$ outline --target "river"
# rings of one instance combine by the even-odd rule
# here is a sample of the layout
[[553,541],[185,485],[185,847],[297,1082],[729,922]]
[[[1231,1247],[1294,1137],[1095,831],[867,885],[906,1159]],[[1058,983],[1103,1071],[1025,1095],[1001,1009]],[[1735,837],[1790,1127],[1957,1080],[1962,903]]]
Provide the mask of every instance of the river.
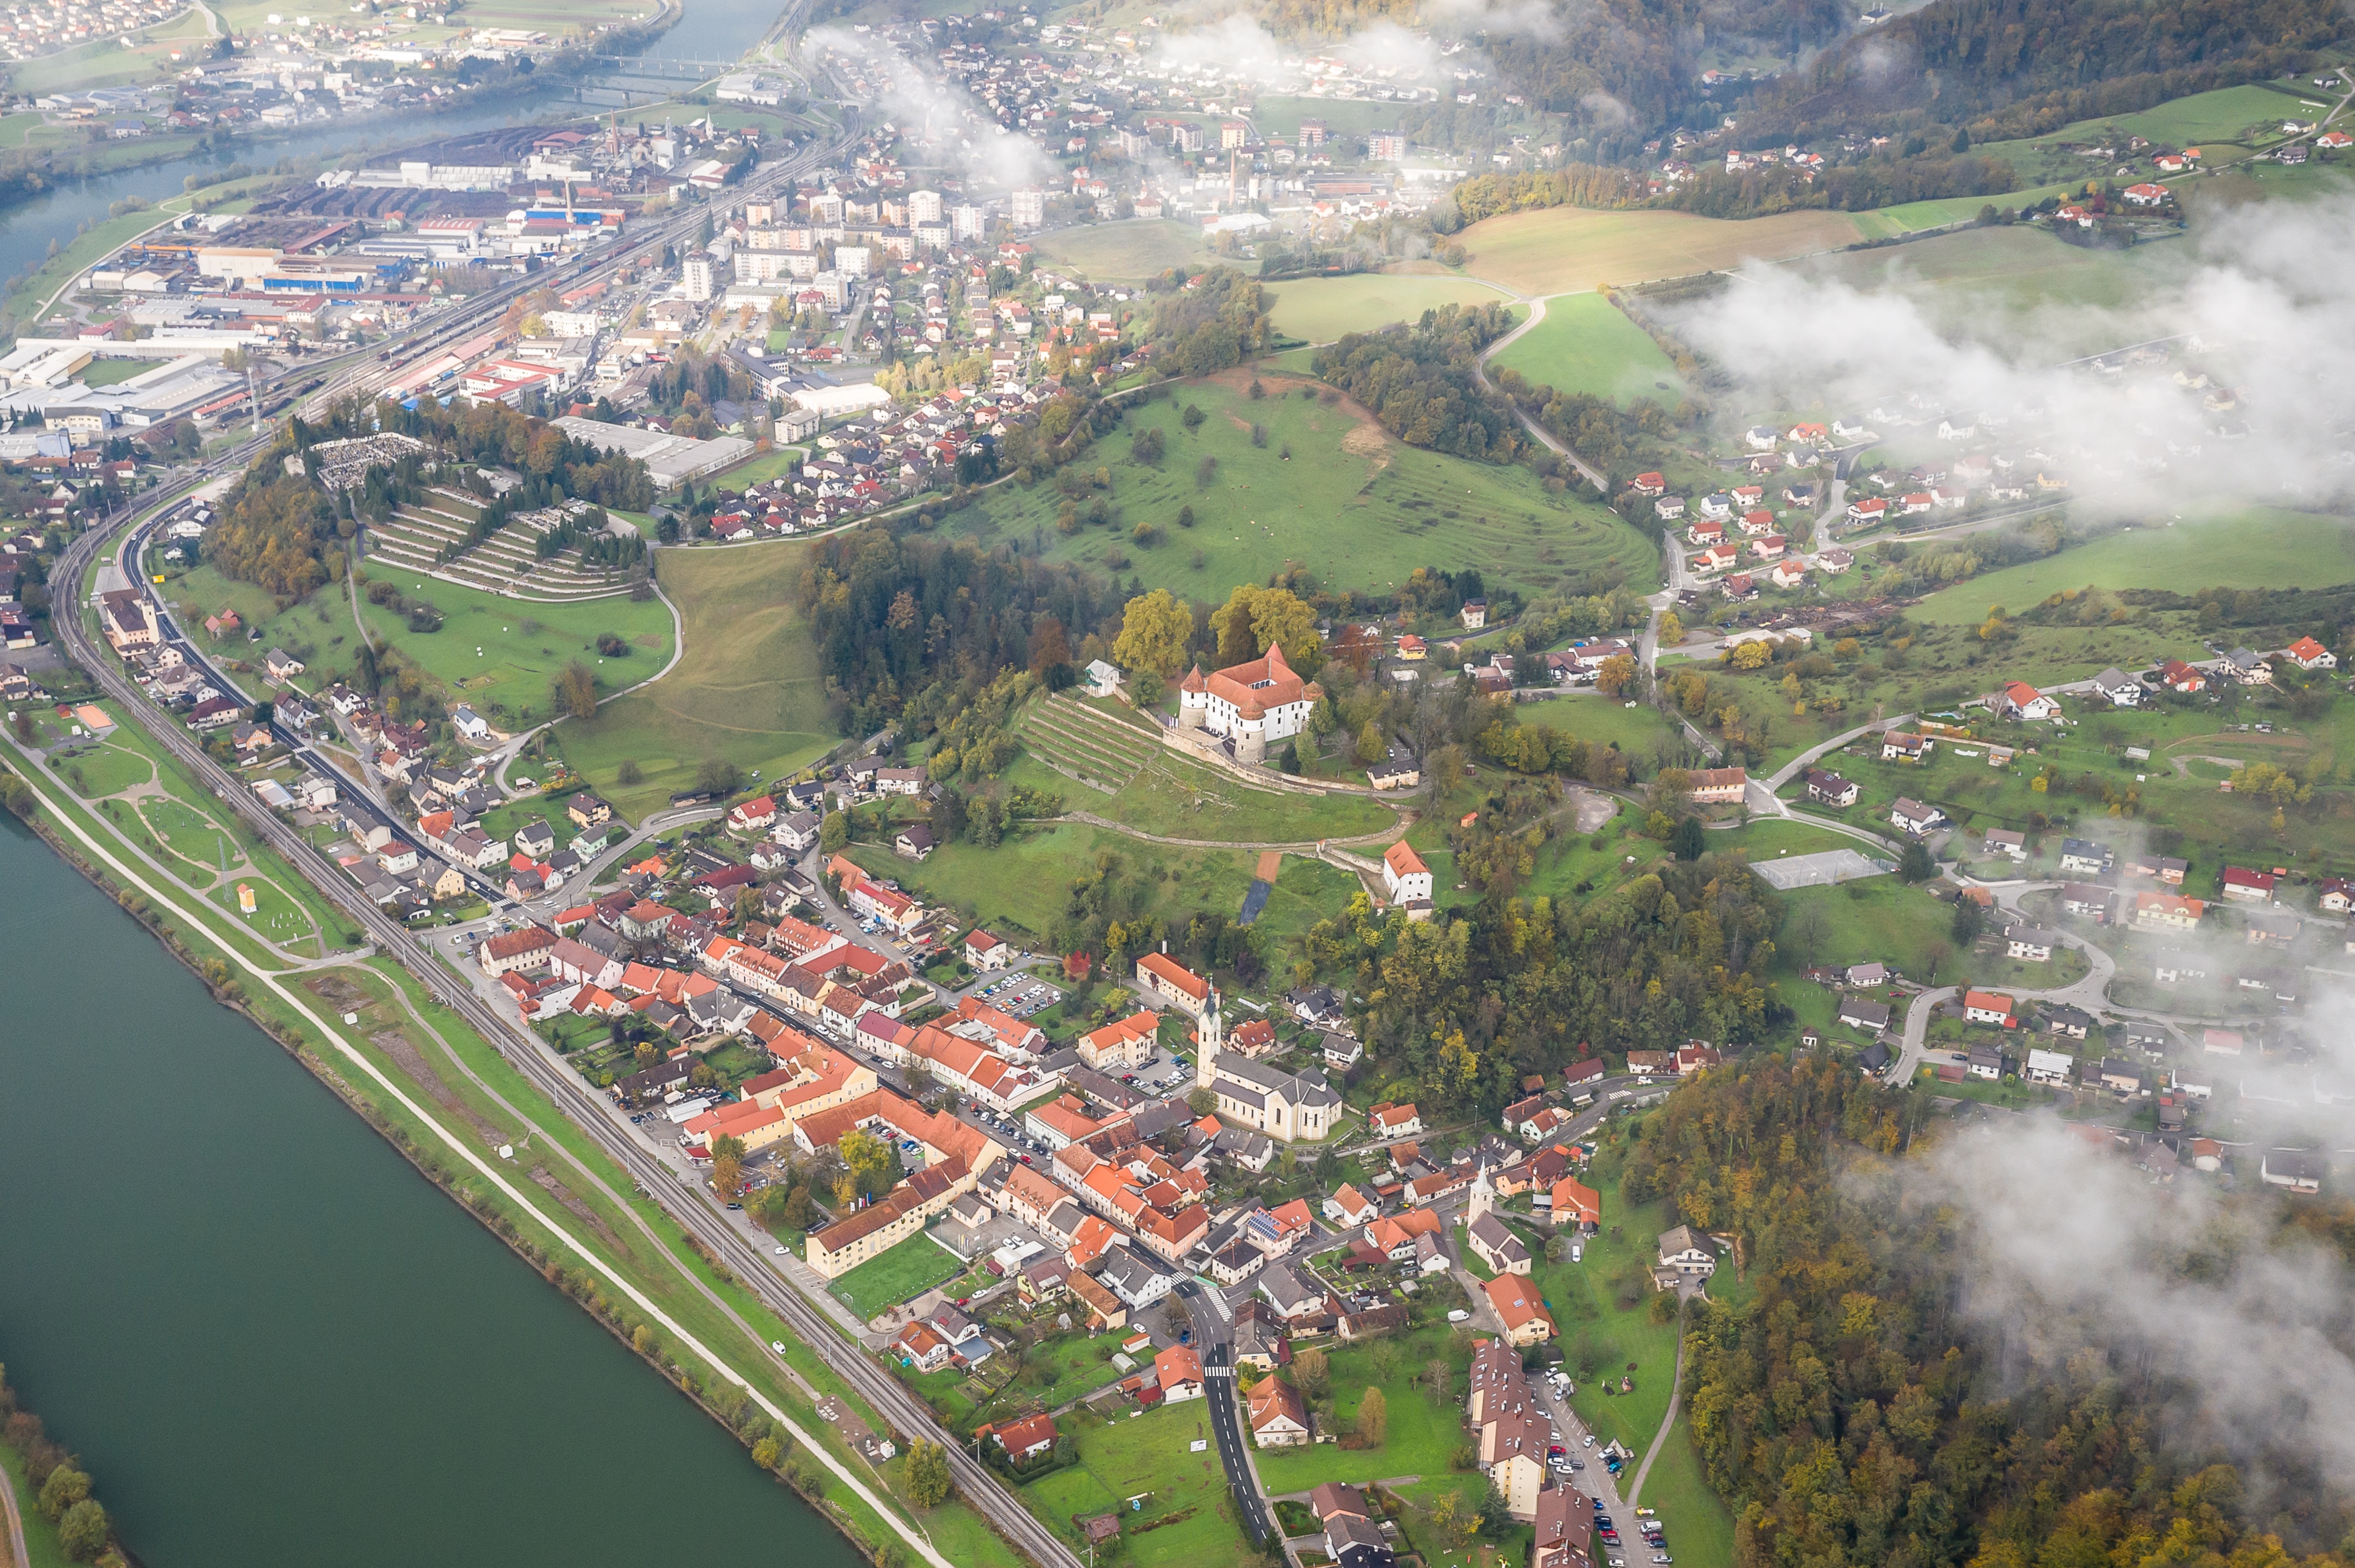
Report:
[[[334,158],[355,148],[375,145],[387,149],[429,137],[450,136],[525,122],[569,110],[577,113],[622,102],[624,93],[641,103],[666,80],[672,93],[694,85],[696,73],[677,74],[674,61],[733,59],[754,47],[779,16],[781,0],[687,0],[685,18],[658,36],[627,65],[536,92],[484,94],[485,101],[435,116],[369,121],[345,128],[331,123],[283,136],[246,137],[221,153],[189,156],[59,184],[27,201],[0,210],[0,277],[21,274],[48,254],[50,241],[68,245],[84,223],[103,219],[113,203],[134,197],[152,202],[180,194],[190,173],[216,177],[218,170],[238,162],[261,169],[293,151],[304,157]],[[573,101],[576,85],[589,95],[581,103]]]
[[425,1179],[276,1043],[207,993],[152,937],[14,820],[0,816],[0,949],[12,976],[0,1029],[0,1357],[26,1403],[85,1458],[125,1541],[151,1568],[321,1563],[337,1568],[641,1564],[690,1556],[854,1568],[857,1553],[790,1491],[762,1476],[736,1442]]

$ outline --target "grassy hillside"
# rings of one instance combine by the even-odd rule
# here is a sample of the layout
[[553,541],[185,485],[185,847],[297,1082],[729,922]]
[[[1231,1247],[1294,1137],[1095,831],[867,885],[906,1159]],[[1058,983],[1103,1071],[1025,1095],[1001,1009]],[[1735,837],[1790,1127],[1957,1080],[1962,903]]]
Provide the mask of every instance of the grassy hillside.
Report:
[[1317,344],[1331,342],[1350,332],[1369,330],[1393,323],[1413,321],[1425,311],[1453,303],[1471,304],[1498,302],[1505,297],[1499,291],[1465,277],[1367,273],[1346,277],[1304,280],[1270,286],[1274,301],[1273,321],[1280,333]]
[[[576,657],[593,669],[601,695],[615,692],[662,669],[673,651],[673,624],[668,609],[657,599],[635,603],[623,595],[573,603],[529,603],[436,580],[371,560],[363,570],[369,579],[389,581],[409,598],[431,603],[445,618],[436,633],[415,633],[403,616],[362,600],[368,630],[379,645],[392,645],[447,688],[450,700],[472,703],[503,727],[544,720],[551,713],[550,685],[557,672]],[[346,587],[331,584],[283,610],[259,589],[203,566],[172,578],[163,591],[182,619],[200,638],[202,620],[225,609],[237,610],[245,626],[216,645],[222,657],[259,659],[270,647],[283,646],[306,662],[302,685],[314,688],[353,675],[361,645]],[[609,631],[624,638],[633,651],[618,658],[602,659],[593,647],[597,636]],[[257,642],[245,635],[256,628],[263,634]]]
[[[2096,251],[2069,245],[2039,229],[2018,226],[1965,229],[1896,247],[1813,258],[1798,264],[1806,274],[1869,292],[1893,291],[1917,302],[1942,330],[1985,336],[2014,333],[2033,314],[2039,336],[2049,340],[2070,318],[2047,307],[2088,306],[2105,310],[2126,307],[2182,274],[2190,253],[2173,243],[2149,244],[2127,251]],[[2115,323],[2087,318],[2083,342],[2053,341],[2054,357],[2115,344]]]
[[2208,587],[2326,586],[2355,580],[2355,533],[2345,518],[2258,507],[2232,518],[2135,528],[2041,560],[1986,574],[1934,594],[1921,603],[1916,618],[1938,624],[1977,624],[1993,603],[2016,612],[2067,588],[2166,588],[2185,592]]
[[1545,316],[1493,358],[1492,369],[1513,368],[1535,383],[1567,392],[1584,392],[1625,403],[1646,396],[1670,404],[1681,395],[1681,381],[1667,355],[1653,339],[1598,292],[1558,296],[1547,301]]
[[[805,765],[837,742],[826,720],[813,651],[789,600],[805,550],[792,544],[776,543],[729,549],[666,551],[658,560],[662,585],[681,610],[685,650],[678,665],[664,679],[602,707],[592,721],[567,721],[557,731],[567,760],[633,821],[663,805],[671,793],[689,785],[706,758],[722,758],[773,778]],[[617,776],[624,760],[636,763],[642,781],[624,786]]]
[[1781,260],[1847,245],[1858,238],[1858,229],[1849,214],[1822,211],[1799,211],[1742,222],[1660,210],[1606,211],[1562,208],[1499,216],[1471,226],[1458,238],[1470,255],[1464,271],[1529,296],[1593,289],[1598,283],[1632,283],[1737,266],[1747,259]]
[[[1230,587],[1299,565],[1329,588],[1389,591],[1419,566],[1479,567],[1492,587],[1510,583],[1527,592],[1582,583],[1589,573],[1617,577],[1643,592],[1657,585],[1657,552],[1608,510],[1568,496],[1551,496],[1525,467],[1477,464],[1409,448],[1394,441],[1352,405],[1301,398],[1305,383],[1269,372],[1262,379],[1270,395],[1255,401],[1246,396],[1247,372],[1178,387],[1173,397],[1137,408],[1079,469],[1104,466],[1112,485],[1075,501],[1080,509],[1103,500],[1109,520],[1065,534],[1057,526],[1064,498],[1052,485],[1001,489],[945,524],[987,542],[1014,542],[1199,599],[1223,599]],[[1156,466],[1130,462],[1132,436],[1146,429],[1162,431],[1166,452]],[[1189,433],[1180,417],[1189,404],[1208,417]],[[1133,535],[1139,523],[1159,528],[1158,540],[1140,544]],[[1266,428],[1265,445],[1252,443],[1252,424]],[[1216,475],[1204,481],[1202,459],[1216,458]],[[1194,527],[1178,525],[1182,507],[1191,507]]]

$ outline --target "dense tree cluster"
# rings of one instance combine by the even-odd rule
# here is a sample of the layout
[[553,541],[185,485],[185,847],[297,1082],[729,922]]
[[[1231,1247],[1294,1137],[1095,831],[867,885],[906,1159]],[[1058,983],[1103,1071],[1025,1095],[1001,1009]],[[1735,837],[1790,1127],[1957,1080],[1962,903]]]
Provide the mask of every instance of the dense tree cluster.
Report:
[[[1739,1241],[1738,1263],[1755,1296],[1741,1305],[1700,1301],[1688,1331],[1688,1410],[1710,1483],[1736,1511],[1739,1568],[2289,1568],[2299,1553],[2337,1552],[2350,1520],[2345,1506],[2310,1474],[2308,1455],[2266,1456],[2271,1483],[2261,1494],[2162,1417],[2175,1378],[2199,1378],[2200,1370],[2081,1350],[2047,1378],[1998,1379],[1989,1347],[1963,1321],[1954,1209],[1868,1201],[1873,1172],[1913,1153],[1923,1100],[1885,1088],[1833,1059],[1745,1061],[1684,1086],[1645,1123],[1625,1163],[1622,1192],[1632,1202],[1666,1197],[1679,1221]],[[2347,1204],[2298,1210],[2294,1221],[2343,1253],[2349,1242]],[[2251,1208],[2242,1212],[2259,1232],[2275,1221]],[[2307,1555],[2308,1568],[2336,1568],[2337,1555]]]
[[1672,189],[1662,200],[1669,208],[1714,218],[1745,218],[1802,208],[1864,210],[1919,200],[2008,193],[2019,187],[2017,168],[2002,158],[1960,154],[1952,155],[1878,158],[1827,168],[1811,180],[1798,171],[1779,165],[1732,172],[1705,168]]
[[2337,0],[1944,0],[1850,38],[1754,98],[1742,125],[1745,141],[1772,144],[1851,131],[1900,131],[1924,124],[1966,125],[1981,141],[2041,133],[2077,119],[2124,112],[2205,89],[2273,77],[2299,68],[2307,53],[2343,35],[2347,22]]
[[1521,1075],[1547,1071],[1594,1051],[1672,1048],[1695,1036],[1734,1045],[1758,1039],[1772,1019],[1788,1016],[1764,979],[1775,950],[1770,935],[1776,921],[1762,887],[1738,859],[1712,854],[1642,877],[1604,899],[1586,903],[1511,897],[1547,834],[1562,831],[1562,808],[1534,784],[1500,785],[1469,825],[1450,830],[1459,870],[1478,867],[1487,896],[1472,913],[1423,923],[1378,919],[1362,895],[1341,915],[1311,928],[1306,953],[1319,969],[1349,973],[1369,1047],[1385,1061],[1419,1078],[1428,1098],[1448,1108],[1493,1112],[1516,1095]]
[[1460,182],[1452,190],[1452,211],[1444,204],[1433,219],[1433,227],[1443,232],[1453,232],[1455,227],[1515,211],[1568,206],[1604,208],[1638,205],[1648,199],[1644,176],[1631,168],[1572,161],[1554,169],[1478,175]]
[[1371,411],[1383,428],[1412,445],[1483,461],[1510,461],[1523,449],[1515,421],[1502,399],[1480,387],[1476,372],[1479,353],[1513,326],[1504,305],[1449,306],[1425,312],[1417,325],[1348,336],[1316,354],[1312,368],[1318,377],[1338,387]]
[[1156,365],[1168,374],[1200,376],[1231,368],[1266,348],[1274,336],[1271,321],[1273,301],[1257,281],[1230,267],[1216,267],[1196,276],[1178,272],[1162,275],[1159,285],[1174,291],[1156,303],[1147,333]]
[[1115,612],[1113,585],[1076,569],[911,532],[900,537],[885,527],[868,527],[815,542],[796,588],[796,599],[807,616],[832,713],[844,734],[867,734],[922,699],[925,714],[944,720],[943,698],[924,696],[938,682],[978,694],[1007,669],[1027,669],[1032,663],[1034,635],[1050,617],[1060,627],[1103,625]]

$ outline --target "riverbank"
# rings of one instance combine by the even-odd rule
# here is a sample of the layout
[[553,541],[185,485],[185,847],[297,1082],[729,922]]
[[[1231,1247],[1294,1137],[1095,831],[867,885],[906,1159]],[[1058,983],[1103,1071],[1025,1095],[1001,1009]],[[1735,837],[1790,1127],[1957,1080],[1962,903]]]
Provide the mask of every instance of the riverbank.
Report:
[[[629,1183],[495,1051],[386,959],[277,966],[248,951],[232,921],[166,894],[126,861],[133,848],[54,778],[29,763],[20,768],[42,803],[38,830],[48,844],[166,944],[222,1000],[268,1032],[441,1188],[747,1445],[774,1431],[791,1449],[786,1473],[858,1548],[879,1560],[896,1551],[946,1564],[935,1540],[954,1546],[960,1564],[1014,1566],[1016,1555],[962,1505],[949,1504],[918,1520],[894,1500],[896,1466],[872,1467],[814,1413],[816,1401],[832,1396],[857,1410],[857,1399],[726,1271],[715,1268],[654,1201],[621,1196]],[[438,1072],[399,1023],[402,1014],[419,1019],[452,1067]],[[494,1161],[510,1157],[526,1179],[512,1182]],[[352,1021],[341,1029],[327,1024],[323,1010]],[[517,1107],[537,1108],[519,1125]],[[886,1425],[863,1411],[873,1431]]]

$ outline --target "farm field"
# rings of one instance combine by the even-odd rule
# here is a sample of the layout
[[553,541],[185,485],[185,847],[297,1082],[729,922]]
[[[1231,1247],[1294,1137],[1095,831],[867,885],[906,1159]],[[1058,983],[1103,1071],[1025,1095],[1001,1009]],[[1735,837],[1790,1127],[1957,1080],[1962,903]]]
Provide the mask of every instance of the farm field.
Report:
[[2119,532],[2040,560],[1985,574],[1930,596],[1913,612],[1919,619],[1940,624],[1976,625],[1985,618],[1988,605],[2000,603],[2014,614],[2056,592],[2090,586],[2102,589],[2167,588],[2184,592],[2209,587],[2326,586],[2355,580],[2355,528],[2344,517],[2254,507],[2233,518],[2167,524]]
[[1200,263],[1207,259],[1199,227],[1173,220],[1131,219],[1073,227],[1036,236],[1031,242],[1038,257],[1092,279],[1140,282],[1169,268]]
[[1928,199],[1852,214],[1861,237],[1869,240],[1896,237],[1974,220],[1988,204],[1999,209],[2021,208],[2040,201],[2047,195],[2064,196],[2077,187],[2073,185],[2051,184],[2017,190],[2001,195]]
[[[1058,527],[1066,497],[1052,485],[998,490],[944,523],[982,541],[1034,544],[1050,559],[1077,561],[1190,598],[1221,602],[1236,582],[1260,582],[1297,565],[1327,590],[1391,591],[1418,567],[1479,568],[1492,590],[1507,583],[1524,592],[1602,592],[1615,582],[1645,593],[1657,585],[1657,549],[1604,507],[1547,493],[1537,476],[1518,465],[1488,465],[1410,448],[1393,440],[1353,404],[1301,398],[1318,384],[1263,372],[1264,399],[1247,399],[1248,371],[1177,386],[1171,397],[1135,408],[1097,451],[1112,485],[1071,497],[1073,532]],[[1154,466],[1132,460],[1131,439],[1149,429],[1162,432],[1166,453]],[[1208,417],[1189,433],[1180,416],[1191,405]],[[1141,523],[1160,530],[1150,544],[1134,538]],[[1084,521],[1098,501],[1103,503],[1103,524]],[[1263,447],[1250,439],[1254,422],[1267,431]],[[1195,526],[1180,526],[1181,508],[1190,508]],[[1085,465],[1066,472],[1081,482]]]
[[1844,246],[1859,236],[1849,214],[1806,210],[1736,222],[1661,210],[1608,211],[1560,208],[1494,217],[1471,226],[1458,237],[1469,254],[1465,271],[1526,295],[1547,295],[1593,288],[1599,283],[1632,283],[1734,267],[1750,259],[1778,261]]
[[1625,404],[1646,397],[1670,405],[1683,395],[1682,381],[1667,355],[1651,337],[1598,292],[1557,296],[1545,302],[1545,316],[1490,360],[1492,369],[1516,369],[1531,382],[1564,392],[1583,392]]
[[1274,303],[1273,320],[1280,333],[1316,344],[1330,343],[1348,334],[1417,319],[1424,311],[1453,304],[1474,304],[1505,302],[1507,293],[1469,278],[1368,273],[1342,277],[1305,279],[1268,285]]
[[[1211,1439],[1208,1405],[1191,1399],[1135,1416],[1097,1424],[1076,1413],[1062,1419],[1063,1429],[1077,1442],[1079,1462],[1019,1488],[1027,1505],[1059,1535],[1077,1540],[1071,1519],[1117,1511],[1124,1524],[1123,1559],[1141,1568],[1241,1561],[1248,1545],[1234,1520],[1220,1456]],[[1197,1440],[1206,1443],[1200,1453],[1190,1450]],[[1131,1499],[1142,1499],[1138,1509],[1127,1507]]]
[[[666,803],[672,793],[690,785],[705,759],[720,758],[773,779],[803,767],[837,743],[826,711],[812,647],[789,599],[804,552],[799,546],[779,543],[724,550],[665,552],[660,568],[664,590],[677,605],[685,631],[679,664],[663,679],[607,703],[588,721],[568,720],[555,731],[569,763],[634,822]],[[643,774],[638,784],[622,784],[617,774],[623,761],[634,762]]]
[[[2050,320],[2052,306],[2089,306],[2105,310],[2123,308],[2163,288],[2187,267],[2188,251],[2168,243],[2146,244],[2126,251],[2095,251],[2068,245],[2038,228],[2015,226],[1965,229],[1896,247],[1809,258],[1796,264],[1805,275],[1869,292],[1893,291],[1918,304],[1941,330],[1985,336],[2008,332],[2031,313]],[[2089,337],[2054,342],[2054,357],[2114,346],[2118,329],[2114,323],[2089,318],[2081,328]]]

